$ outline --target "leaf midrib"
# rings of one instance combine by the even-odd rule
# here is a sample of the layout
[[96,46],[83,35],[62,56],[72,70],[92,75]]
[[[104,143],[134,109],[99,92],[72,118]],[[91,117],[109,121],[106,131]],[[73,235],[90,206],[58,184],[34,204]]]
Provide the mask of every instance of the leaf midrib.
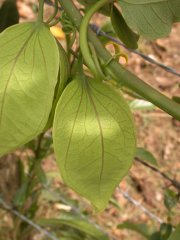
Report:
[[99,128],[100,133],[101,147],[101,160],[102,164],[101,165],[100,176],[100,180],[99,187],[101,186],[102,176],[104,168],[104,141],[103,132],[99,116],[97,109],[92,97],[89,84],[88,85],[88,80],[85,80],[85,84],[88,96],[89,96],[90,103],[91,103],[95,113],[97,121]]

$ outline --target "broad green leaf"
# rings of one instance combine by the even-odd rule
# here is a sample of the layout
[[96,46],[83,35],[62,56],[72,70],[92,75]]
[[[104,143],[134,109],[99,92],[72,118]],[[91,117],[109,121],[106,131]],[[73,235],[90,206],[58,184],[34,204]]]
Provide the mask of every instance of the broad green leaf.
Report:
[[133,110],[152,110],[156,108],[155,105],[150,102],[147,101],[142,99],[136,99],[132,101],[131,101],[129,105],[131,106],[129,107]]
[[111,16],[111,21],[114,29],[117,35],[121,41],[125,44],[127,48],[134,49],[138,48],[137,42],[139,38],[139,36],[130,29],[123,17],[119,10],[114,6],[112,7]]
[[136,157],[141,159],[143,161],[149,163],[147,164],[155,165],[157,168],[158,164],[156,158],[154,157],[152,153],[143,148],[138,147],[136,151],[136,155],[135,155]]
[[0,32],[1,32],[8,27],[15,24],[19,22],[19,16],[16,4],[16,1],[14,0],[5,0],[2,5],[0,9]]
[[180,224],[178,225],[177,225],[176,229],[168,239],[169,240],[179,240],[180,238]]
[[150,235],[148,232],[148,228],[146,224],[136,224],[129,222],[125,222],[123,223],[118,225],[117,227],[121,229],[128,229],[136,232],[140,234],[146,238],[147,239],[149,239]]
[[57,44],[46,25],[42,23],[23,23],[10,27],[0,34],[0,156],[26,143],[42,132],[47,122],[50,112],[54,95],[54,91],[57,80],[57,77],[59,69],[59,56]]
[[102,231],[92,224],[88,222],[84,219],[79,218],[77,215],[69,214],[67,214],[63,213],[59,218],[53,219],[42,219],[38,220],[38,223],[43,226],[47,226],[58,227],[62,225],[63,224],[81,231],[93,237],[94,237],[94,239],[104,240],[108,240],[109,239]]
[[77,192],[91,201],[97,210],[103,210],[106,206],[115,188],[119,183],[122,178],[126,175],[132,163],[135,151],[135,141],[134,126],[130,110],[123,97],[104,84],[97,83],[96,81],[87,79],[81,81],[76,79],[69,84],[63,93],[57,106],[54,120],[53,133],[54,148],[61,174],[64,182]]
[[120,7],[121,5],[123,15],[127,23],[131,28],[135,30],[141,35],[150,40],[159,38],[167,36],[170,33],[173,22],[177,22],[180,21],[180,0],[119,0]]

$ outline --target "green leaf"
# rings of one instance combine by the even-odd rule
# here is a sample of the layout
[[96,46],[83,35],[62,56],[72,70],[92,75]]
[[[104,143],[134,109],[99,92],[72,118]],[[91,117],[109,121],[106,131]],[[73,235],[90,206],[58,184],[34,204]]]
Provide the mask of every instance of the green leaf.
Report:
[[19,22],[19,16],[16,4],[16,1],[14,0],[5,0],[2,5],[0,9],[0,32],[1,32],[8,27],[15,24]]
[[169,189],[166,189],[164,196],[164,203],[167,209],[170,211],[176,206],[179,200],[179,197],[177,193]]
[[107,21],[102,25],[101,29],[102,31],[110,34],[110,35],[115,37],[116,35],[114,31],[114,29],[112,25],[111,21],[107,20],[109,21]]
[[106,206],[115,188],[119,183],[122,178],[126,175],[132,163],[135,151],[135,141],[134,126],[130,110],[123,97],[104,84],[98,83],[96,81],[87,79],[81,81],[76,79],[69,84],[62,95],[56,109],[53,131],[53,135],[54,147],[57,160],[64,182],[77,192],[91,201],[97,210],[103,210]]
[[114,6],[112,7],[111,16],[111,21],[114,29],[117,35],[121,41],[125,44],[127,48],[134,49],[138,48],[137,42],[139,38],[139,36],[130,29],[123,17],[119,10]]
[[38,223],[42,226],[46,227],[47,226],[58,227],[63,224],[81,231],[93,237],[94,237],[94,239],[104,240],[108,240],[108,238],[102,231],[92,224],[88,222],[84,219],[79,218],[77,215],[73,215],[72,213],[68,214],[63,213],[60,217],[56,219],[42,219],[38,220]]
[[119,210],[122,210],[122,208],[119,203],[116,199],[112,197],[109,202],[111,204],[116,208]]
[[157,231],[153,233],[152,234],[149,239],[150,240],[161,240],[161,235],[159,231]]
[[[117,36],[113,28],[111,21],[108,21],[103,24],[105,25],[102,25],[101,30],[106,33],[112,36],[113,37],[117,37]],[[99,35],[99,38],[102,44],[105,45],[109,43],[110,41],[107,37]],[[95,24],[95,30],[97,26]]]
[[146,38],[151,40],[164,37],[170,33],[173,22],[177,22],[180,21],[180,4],[179,0],[118,0],[122,10],[123,15],[127,23],[130,27],[138,32],[138,33]]
[[67,83],[68,79],[70,76],[70,65],[69,60],[65,51],[59,42],[57,42],[58,47],[59,51],[59,64],[60,62],[59,71],[58,82],[57,82],[55,90],[54,98],[50,115],[46,126],[45,129],[46,130],[52,126],[53,121],[56,107],[58,101]]
[[156,158],[154,157],[152,153],[143,148],[138,147],[136,151],[136,155],[135,156],[143,161],[148,163],[149,164],[153,165],[157,167],[158,165]]
[[146,238],[147,239],[149,239],[150,235],[148,232],[148,228],[146,224],[136,224],[129,222],[125,222],[123,223],[118,225],[117,227],[121,229],[128,229],[136,232],[140,234]]
[[59,68],[59,56],[57,44],[46,25],[42,23],[23,23],[10,27],[0,34],[0,86],[0,156],[28,142],[42,132],[47,122],[50,112],[54,95],[54,91],[57,79]]
[[169,237],[172,231],[172,226],[173,225],[164,223],[162,224],[161,225],[160,230],[161,240],[167,240]]
[[178,225],[177,225],[176,229],[172,234],[168,240],[179,240],[180,238],[180,224]]
[[60,67],[59,80],[56,87],[55,98],[53,104],[56,106],[59,99],[67,83],[68,79],[70,76],[70,65],[68,57],[64,49],[59,42],[57,42],[59,51],[60,63]]

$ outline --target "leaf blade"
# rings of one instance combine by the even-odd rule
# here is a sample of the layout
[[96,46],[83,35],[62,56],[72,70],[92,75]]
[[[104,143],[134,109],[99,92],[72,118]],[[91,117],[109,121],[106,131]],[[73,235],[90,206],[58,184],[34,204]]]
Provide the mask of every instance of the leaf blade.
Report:
[[[0,85],[0,155],[2,155],[29,141],[40,133],[44,128],[48,118],[51,107],[54,94],[54,90],[57,79],[59,64],[59,57],[56,43],[49,31],[47,27],[43,24],[38,25],[34,23],[23,23],[10,27],[0,34],[0,66],[1,70],[0,75],[1,80]],[[52,61],[48,59],[52,57]]]
[[139,36],[130,29],[120,12],[115,6],[112,7],[111,16],[111,21],[114,29],[117,35],[121,41],[125,44],[127,48],[134,49],[138,48],[137,41],[139,40]]
[[132,118],[129,109],[123,99],[106,85],[97,83],[92,80],[88,80],[84,85],[78,80],[74,80],[65,90],[61,97],[56,109],[55,118],[53,129],[53,137],[55,153],[57,157],[57,162],[59,166],[64,182],[81,195],[85,197],[92,202],[96,209],[101,210],[105,207],[114,189],[127,172],[132,163],[134,153],[135,143],[134,128]]
[[39,219],[38,223],[39,223],[43,226],[48,226],[57,227],[61,225],[66,225],[73,228],[83,232],[86,234],[91,236],[95,238],[95,239],[108,240],[108,238],[102,231],[92,224],[83,219],[82,219],[75,215],[65,213],[56,219]]
[[178,224],[175,231],[174,231],[168,239],[169,240],[179,240],[180,236],[180,224]]
[[147,239],[149,239],[150,235],[148,232],[148,228],[146,224],[137,224],[129,222],[125,222],[123,223],[118,225],[117,227],[120,229],[128,229],[136,232],[140,234],[146,238]]
[[148,163],[149,164],[153,165],[157,167],[158,165],[156,158],[154,157],[152,153],[147,150],[143,148],[138,147],[136,151],[136,155],[135,156],[143,161]]
[[180,7],[179,0],[142,0],[135,0],[137,1],[129,0],[119,0],[119,4],[122,9],[124,18],[130,27],[135,30],[141,35],[148,39],[152,40],[166,36],[170,33],[173,22],[177,22],[180,21]]

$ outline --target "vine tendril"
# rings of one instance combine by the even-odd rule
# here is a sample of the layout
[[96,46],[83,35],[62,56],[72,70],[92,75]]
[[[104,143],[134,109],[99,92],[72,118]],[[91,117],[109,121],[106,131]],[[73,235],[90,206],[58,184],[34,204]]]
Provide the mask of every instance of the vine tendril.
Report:
[[54,12],[53,13],[49,18],[46,23],[49,24],[50,24],[50,22],[54,19],[57,14],[58,10],[58,0],[55,0],[54,5]]
[[106,4],[109,3],[114,2],[114,0],[100,0],[89,9],[86,13],[81,23],[80,28],[80,32],[79,30],[80,36],[80,48],[84,59],[87,65],[90,69],[96,78],[98,78],[99,74],[95,63],[94,62],[88,43],[88,36],[87,38],[88,33],[88,29],[89,23],[94,13],[96,12],[102,7]]

